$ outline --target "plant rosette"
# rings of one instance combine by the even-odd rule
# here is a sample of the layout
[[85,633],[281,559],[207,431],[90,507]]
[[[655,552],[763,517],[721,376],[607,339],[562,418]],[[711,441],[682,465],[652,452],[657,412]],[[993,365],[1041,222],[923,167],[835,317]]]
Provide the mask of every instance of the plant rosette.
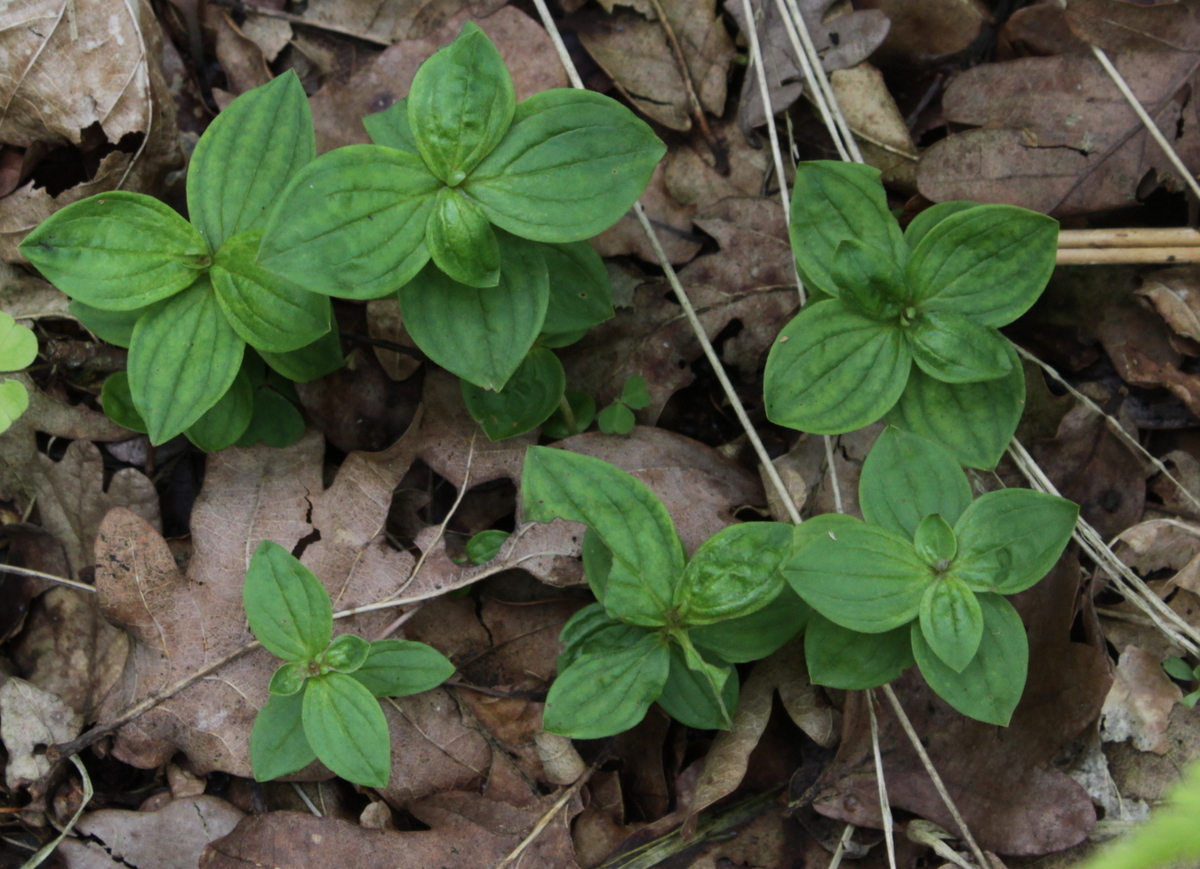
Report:
[[340,777],[362,786],[385,787],[390,772],[390,740],[388,726],[377,698],[412,695],[437,687],[454,673],[455,666],[432,647],[418,642],[390,639],[369,642],[351,633],[332,637],[333,617],[330,597],[320,581],[282,546],[263,540],[252,557],[244,588],[244,608],[252,631],[263,647],[286,662],[276,670],[269,683],[269,699],[256,718],[250,737],[250,754],[255,779],[265,781],[295,772],[317,759]]
[[970,484],[956,461],[944,448],[920,436],[889,426],[880,436],[863,465],[858,496],[865,521],[841,514],[820,515],[795,527],[791,551],[781,569],[794,591],[816,611],[808,621],[804,648],[812,682],[843,689],[866,689],[890,682],[915,661],[929,686],[959,712],[990,724],[1007,725],[1024,689],[1028,660],[1028,642],[1021,619],[1005,596],[1030,588],[1050,571],[1070,540],[1078,515],[1078,505],[1065,499],[1024,489],[992,491],[972,501]]
[[153,443],[159,444],[186,430],[217,405],[236,382],[247,343],[262,352],[269,362],[276,356],[302,356],[330,330],[332,321],[330,299],[264,270],[255,263],[267,213],[291,177],[315,156],[314,132],[308,102],[298,78],[290,72],[236,98],[206,129],[192,156],[186,187],[190,223],[162,202],[145,195],[120,191],[97,194],[59,210],[26,237],[19,249],[51,282],[73,298],[71,312],[103,338],[109,336],[129,347],[129,393]]
[[[508,383],[547,324],[552,334],[569,333],[580,327],[550,323],[552,286],[569,286],[570,259],[587,259],[586,268],[595,270],[598,258],[586,255],[583,240],[611,226],[630,208],[644,188],[666,148],[649,127],[618,102],[594,92],[551,88],[517,103],[512,81],[495,46],[477,25],[467,21],[455,41],[434,54],[417,70],[409,95],[385,111],[363,119],[374,144],[352,145],[321,156],[295,176],[268,221],[259,256],[262,265],[321,294],[368,300],[399,291],[401,311],[410,336],[431,359],[480,389],[498,391]],[[593,295],[569,308],[589,325],[611,315],[611,304]]]
[[[38,341],[32,330],[18,323],[8,313],[0,312],[0,372],[15,372],[26,368],[35,360],[38,352]],[[28,409],[29,395],[25,384],[17,380],[4,378],[0,382],[0,433],[5,431]]]
[[1045,215],[1012,206],[951,202],[937,204],[918,215],[903,233],[889,210],[877,170],[864,165],[819,160],[798,165],[788,227],[798,272],[814,299],[783,329],[769,354],[763,381],[767,416],[778,424],[813,433],[834,434],[864,427],[888,414],[890,422],[943,444],[964,466],[993,469],[1016,428],[1024,404],[1024,377],[1013,346],[996,330],[1029,310],[1046,286],[1056,259],[1058,223]]
[[522,478],[523,519],[542,522],[564,519],[587,524],[582,554],[586,578],[598,602],[578,611],[562,628],[558,674],[547,695],[543,723],[545,730],[577,738],[600,738],[634,727],[655,700],[675,719],[693,728],[729,729],[738,696],[738,676],[732,664],[764,658],[801,630],[809,608],[785,585],[779,566],[791,546],[791,526],[768,521],[730,525],[704,543],[690,561],[666,508],[646,486],[627,473],[599,459],[548,447],[528,448]]

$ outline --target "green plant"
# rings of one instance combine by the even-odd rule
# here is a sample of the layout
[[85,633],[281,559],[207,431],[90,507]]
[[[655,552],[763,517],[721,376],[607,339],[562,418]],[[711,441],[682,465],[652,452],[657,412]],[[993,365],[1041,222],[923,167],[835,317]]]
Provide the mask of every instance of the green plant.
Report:
[[[291,177],[315,156],[313,127],[306,96],[296,76],[291,72],[239,97],[215,119],[196,145],[186,183],[190,223],[168,206],[146,195],[120,191],[98,194],[59,210],[26,237],[19,250],[53,283],[73,298],[72,312],[99,335],[129,347],[128,393],[153,443],[160,443],[194,426],[224,398],[237,381],[247,343],[261,352],[272,366],[279,358],[329,354],[319,340],[330,332],[332,317],[329,299],[263,269],[256,261],[268,210]],[[205,434],[223,430],[222,446],[237,440],[235,418],[207,422]],[[223,410],[236,414],[245,404],[231,399]]]
[[771,421],[804,431],[829,434],[861,428],[888,414],[889,422],[942,443],[963,465],[993,469],[1016,428],[1024,402],[1024,381],[1018,356],[996,328],[1015,320],[1035,302],[1049,279],[1056,257],[1057,223],[1044,215],[1011,206],[950,202],[938,204],[917,216],[903,233],[889,210],[877,170],[858,164],[818,161],[797,166],[789,228],[799,276],[814,298],[784,329],[770,351],[764,377],[765,407]]
[[387,783],[390,767],[390,740],[387,722],[376,698],[414,694],[434,688],[454,673],[454,665],[436,650],[422,643],[384,638],[370,643],[351,633],[332,637],[333,618],[330,597],[317,578],[283,547],[266,540],[255,549],[244,585],[244,608],[252,631],[263,647],[286,662],[271,677],[268,701],[259,713],[250,736],[251,761],[256,780],[265,781],[297,771],[317,758],[337,775],[364,786],[381,787]]
[[[666,149],[649,127],[617,102],[594,92],[559,89],[544,91],[516,104],[512,81],[494,45],[475,24],[467,22],[456,39],[420,66],[408,97],[363,122],[375,144],[350,146],[325,154],[301,170],[287,188],[267,224],[260,253],[262,265],[321,294],[368,300],[399,291],[401,313],[411,338],[435,362],[481,390],[503,391],[541,335],[543,347],[561,346],[612,313],[604,266],[583,240],[609,227],[634,203]],[[503,401],[481,408],[476,401],[478,414],[497,434],[510,435],[538,414],[512,411]],[[543,398],[557,389],[555,366],[543,355],[522,374]],[[553,409],[547,397],[535,405],[544,420]]]
[[[1163,669],[1173,678],[1190,685],[1200,682],[1200,665],[1193,667],[1189,666],[1186,661],[1179,657],[1172,656],[1165,659],[1162,663]],[[1190,708],[1194,708],[1200,700],[1200,687],[1183,696],[1181,702]]]
[[946,449],[924,438],[890,426],[881,434],[863,466],[858,492],[864,521],[835,513],[816,517],[795,528],[793,547],[781,570],[793,589],[816,611],[806,626],[806,656],[813,683],[858,690],[890,682],[915,661],[930,687],[960,712],[988,723],[1006,725],[1023,691],[1027,671],[1028,645],[1021,619],[1005,596],[1029,588],[1049,572],[1071,539],[1079,508],[1065,499],[1024,489],[994,490],[972,501],[969,480]]
[[596,420],[601,432],[613,434],[629,434],[637,424],[632,411],[647,407],[651,402],[646,379],[640,374],[628,378],[619,397],[597,415]]
[[598,602],[579,611],[562,629],[558,674],[547,696],[543,724],[546,730],[578,738],[607,737],[637,724],[655,700],[675,719],[697,728],[728,728],[737,702],[738,680],[733,663],[755,660],[771,653],[801,629],[807,608],[786,587],[778,568],[791,543],[791,526],[772,522],[743,523],[726,528],[703,543],[690,562],[666,508],[644,484],[600,459],[551,448],[529,447],[522,477],[523,516],[527,520],[547,522],[560,518],[587,524],[583,545],[584,574]]
[[[0,311],[0,372],[14,372],[28,367],[36,358],[38,351],[38,341],[32,330],[18,323],[6,313]],[[25,385],[18,380],[4,379],[0,381],[0,433],[6,431],[29,407],[29,395]]]

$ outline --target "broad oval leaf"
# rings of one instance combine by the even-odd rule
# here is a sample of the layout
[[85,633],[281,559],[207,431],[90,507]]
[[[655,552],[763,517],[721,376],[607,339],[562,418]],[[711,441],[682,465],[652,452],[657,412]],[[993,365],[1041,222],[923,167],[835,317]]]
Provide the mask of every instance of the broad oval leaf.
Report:
[[452,676],[456,668],[444,655],[426,644],[419,642],[395,639],[385,639],[372,642],[366,660],[352,675],[376,697],[390,696],[395,697],[412,695],[433,689]]
[[18,323],[8,314],[0,311],[0,371],[9,372],[20,370],[31,364],[36,358],[38,350],[38,342],[36,336],[31,329]]
[[631,728],[641,721],[649,707],[661,694],[670,670],[670,652],[662,634],[646,632],[635,642],[610,651],[583,654],[557,675],[547,695],[543,717],[543,727],[546,731],[581,739],[603,738]]
[[1010,372],[1012,363],[1008,353],[1009,341],[995,329],[982,326],[968,318],[951,312],[921,311],[905,331],[914,360],[923,371],[936,379],[951,383],[977,382],[997,379]]
[[730,729],[730,718],[736,709],[740,685],[736,669],[712,655],[706,655],[706,664],[726,671],[722,684],[720,703],[713,691],[713,681],[689,666],[682,649],[672,643],[670,650],[670,666],[668,676],[657,702],[672,718],[688,727],[705,730]]
[[903,232],[906,243],[910,250],[914,249],[933,227],[953,214],[972,208],[978,207],[980,204],[971,201],[955,200],[935,204],[920,212],[908,225]]
[[101,393],[100,402],[105,414],[117,424],[133,431],[145,433],[147,426],[134,404],[129,384],[127,370],[112,373],[105,381]]
[[331,317],[331,329],[312,343],[296,350],[280,354],[261,351],[259,354],[270,367],[287,379],[299,383],[306,383],[333,372],[341,367],[344,361],[341,344],[341,338],[336,325],[336,320]]
[[351,782],[369,787],[381,788],[387,784],[390,768],[390,738],[387,722],[378,702],[369,690],[352,676],[331,671],[323,677],[309,679],[303,697],[303,718],[304,732],[317,757],[334,773]]
[[319,658],[319,664],[342,673],[353,673],[363,666],[371,650],[371,644],[363,638],[353,634],[343,634],[334,638]]
[[148,310],[138,321],[135,327],[128,358],[129,383],[134,403],[146,423],[152,444],[162,444],[192,425],[229,390],[241,366],[246,344],[234,331],[220,309],[210,283],[205,276],[186,290]]
[[897,325],[875,321],[851,310],[836,298],[805,307],[782,331],[768,354],[764,379],[764,397],[767,416],[772,422],[802,431],[823,434],[841,433],[866,426],[883,416],[898,400],[908,380],[912,356]]
[[613,562],[612,554],[595,529],[589,526],[585,533],[581,548],[581,556],[585,577],[592,592],[601,603],[603,603],[607,581]]
[[54,286],[73,298],[97,308],[119,311],[141,308],[174,295],[194,283],[210,263],[209,247],[195,228],[169,206],[149,196],[119,190],[91,196],[55,212],[28,235],[19,249]]
[[1008,374],[998,379],[976,383],[948,384],[931,377],[918,367],[913,368],[907,385],[899,400],[886,417],[889,423],[937,442],[949,450],[957,462],[965,466],[988,470],[995,468],[1015,432],[1025,405],[1025,381],[1021,363],[1012,345],[1006,348],[1012,367]]
[[249,426],[237,442],[238,446],[252,446],[262,443],[275,448],[280,449],[290,446],[298,441],[304,434],[305,423],[296,405],[270,387],[259,387],[254,394],[254,410]]
[[914,545],[918,555],[937,570],[945,570],[957,552],[957,544],[952,527],[939,515],[935,513],[923,517],[914,536]]
[[7,431],[16,420],[28,409],[29,401],[29,395],[26,386],[19,381],[11,379],[0,380],[0,433]]
[[805,285],[831,296],[838,296],[839,290],[829,270],[838,245],[847,239],[855,239],[889,256],[902,267],[908,254],[898,223],[890,212],[878,170],[865,165],[833,161],[811,161],[797,164],[789,222],[789,235],[799,274]]
[[505,542],[511,537],[510,532],[497,529],[487,529],[477,533],[469,539],[465,547],[465,553],[469,561],[475,565],[480,565],[492,560],[498,555]]
[[500,142],[512,122],[515,109],[515,94],[511,78],[495,45],[474,22],[466,21],[454,42],[438,51],[421,65],[413,79],[407,106],[410,129],[420,153],[433,173],[450,186],[458,185]]
[[73,299],[68,306],[69,312],[75,317],[90,331],[102,340],[120,347],[128,348],[132,340],[132,333],[138,319],[148,309],[138,308],[127,311],[110,311],[90,306]]
[[939,221],[926,233],[909,258],[907,272],[914,298],[923,311],[957,313],[986,326],[998,327],[1012,322],[1032,306],[1049,281],[1057,253],[1058,222],[1044,215],[1008,205],[983,205],[954,213]]
[[456,189],[443,187],[437,194],[434,206],[429,215],[426,233],[426,242],[433,262],[454,281],[473,287],[494,287],[499,280],[501,263],[499,244],[490,223],[479,208]]
[[298,692],[288,696],[272,695],[256,717],[250,736],[250,755],[253,773],[256,781],[265,782],[298,771],[317,758],[305,735],[302,720],[303,694]]
[[890,253],[880,250],[857,239],[852,238],[841,241],[836,248],[830,268],[830,277],[839,290],[838,298],[849,308],[874,320],[889,320],[897,317],[907,300],[908,293],[904,271]]
[[459,380],[464,401],[471,415],[480,425],[490,440],[496,441],[522,434],[538,426],[558,408],[566,386],[564,369],[557,356],[550,350],[534,346],[500,392],[482,389],[464,380]]
[[914,619],[918,614],[921,599],[927,587],[934,579],[931,569],[919,559],[911,543],[899,534],[844,516],[837,522],[822,523],[823,517],[817,517],[797,526],[798,530],[810,526],[783,565],[783,574],[793,588],[810,606],[829,619],[852,630],[868,633],[889,631]]
[[332,320],[332,307],[328,297],[311,291],[264,269],[256,262],[262,231],[250,231],[228,239],[217,253],[210,274],[222,310],[239,336],[258,350],[277,353],[293,351],[311,344],[329,331]]
[[1008,489],[986,493],[969,506],[955,525],[955,535],[958,541],[958,554],[951,568],[952,573],[974,590],[1013,594],[1029,588],[1045,576],[1061,556],[1074,530],[1079,510],[1078,505],[1060,497],[1024,489]]
[[877,439],[863,465],[858,488],[860,507],[867,522],[913,538],[922,519],[931,514],[938,514],[952,526],[972,502],[970,483],[954,458],[941,446],[923,437],[889,426]]
[[259,254],[259,263],[273,272],[318,293],[352,299],[374,299],[391,293],[415,276],[429,259],[425,236],[429,212],[442,182],[431,174],[418,155],[376,145],[350,145],[324,154],[300,170],[279,199],[268,220]]
[[272,677],[268,686],[269,693],[274,696],[289,696],[297,693],[302,690],[309,675],[307,663],[287,662],[278,667]]
[[255,402],[254,391],[243,369],[239,371],[228,391],[194,423],[184,431],[191,442],[205,452],[215,452],[234,444],[242,437],[252,420]]
[[636,625],[653,626],[665,624],[672,604],[674,587],[685,567],[685,552],[671,519],[662,503],[645,485],[627,473],[599,459],[559,449],[535,446],[527,449],[522,478],[522,514],[525,521],[549,522],[557,518],[586,523],[594,531],[612,554],[612,565],[603,586],[603,605],[611,615]]
[[779,566],[789,551],[792,539],[792,526],[775,522],[749,522],[726,527],[702,544],[686,567],[674,593],[674,603],[680,618],[688,625],[706,625],[752,613],[776,599],[785,584]]
[[958,711],[975,719],[1000,726],[1007,726],[1024,690],[1028,665],[1028,641],[1019,615],[1008,600],[997,594],[979,594],[977,598],[983,616],[984,628],[976,655],[961,672],[956,672],[945,664],[931,649],[923,636],[920,624],[914,621],[910,629],[913,654],[925,679],[932,689]]
[[976,654],[982,637],[984,624],[982,610],[974,592],[952,574],[940,579],[929,587],[922,598],[919,616],[920,630],[930,649],[953,671],[962,672]]
[[502,140],[466,180],[462,189],[477,201],[492,222],[517,235],[544,242],[568,242],[586,239],[610,227],[631,207],[648,184],[654,168],[666,150],[651,128],[618,102],[595,92],[566,89],[547,89],[517,104],[512,124]]
[[386,110],[362,117],[362,122],[373,143],[413,154],[419,156],[419,151],[408,118],[407,97],[399,100]]
[[548,275],[538,246],[504,233],[500,236],[502,265],[499,283],[494,287],[481,289],[454,282],[431,263],[398,293],[405,327],[420,349],[436,363],[478,387],[500,391],[522,363],[540,331],[549,299]]
[[189,167],[186,185],[189,217],[212,251],[218,251],[231,236],[264,228],[269,210],[296,172],[316,157],[314,128],[307,96],[295,72],[289,70],[269,82],[237,97],[212,121],[196,145]]
[[562,650],[557,659],[557,667],[560,672],[566,670],[579,656],[614,652],[619,651],[642,640],[648,633],[647,629],[612,618],[600,604],[592,604],[582,609],[565,624],[559,635]]
[[804,628],[814,611],[786,584],[776,598],[765,606],[747,615],[718,622],[714,624],[690,627],[689,634],[696,647],[713,652],[721,658],[732,663],[744,663],[762,659],[774,652]]
[[605,321],[613,316],[611,281],[603,261],[589,242],[579,241],[559,244],[544,244],[541,249],[547,266],[550,289],[550,298],[542,332],[557,334],[579,332]]
[[898,678],[902,672],[914,663],[910,638],[910,628],[906,625],[881,633],[861,633],[838,625],[818,613],[814,613],[809,621],[805,637],[805,655],[811,683],[846,690],[863,690],[880,686]]
[[317,658],[329,645],[332,632],[332,609],[328,593],[314,575],[283,547],[265,539],[257,547],[249,565],[243,591],[244,608],[252,631],[265,648],[276,656],[292,662],[305,662]]

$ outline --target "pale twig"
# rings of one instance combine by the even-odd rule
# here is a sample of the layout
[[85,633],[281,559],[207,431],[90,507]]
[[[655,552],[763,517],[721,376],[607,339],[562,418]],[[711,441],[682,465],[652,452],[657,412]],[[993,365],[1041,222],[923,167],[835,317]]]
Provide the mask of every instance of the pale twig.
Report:
[[758,37],[755,17],[750,0],[742,0],[743,12],[747,23],[746,32],[751,54],[751,63],[755,70],[761,98],[776,172],[778,179],[781,199],[785,216],[790,214],[790,201],[775,121],[769,86],[766,75],[765,64]]
[[880,807],[889,865],[890,869],[896,869],[894,826],[886,784],[881,753],[878,722],[874,704],[873,690],[867,689],[865,695],[869,714],[873,753]]
[[608,752],[602,752],[601,757],[586,770],[579,777],[571,786],[567,788],[535,824],[527,836],[514,848],[512,852],[495,865],[494,869],[504,869],[517,860],[526,849],[530,846],[574,796],[579,792],[599,767],[607,758]]
[[423,607],[424,601],[418,603],[411,609],[401,614],[375,637],[376,640],[381,640],[386,638],[397,630],[405,623],[417,614]]
[[852,157],[842,139],[841,132],[837,125],[823,91],[817,83],[812,62],[800,41],[796,26],[784,0],[775,0],[785,26],[785,30],[802,72],[808,85],[808,93],[810,98],[816,105],[826,127],[829,132],[841,159],[845,161],[852,161]]
[[585,89],[583,82],[567,50],[556,25],[544,0],[533,0],[546,30],[550,36],[561,63],[567,74],[572,86],[577,89]]
[[323,817],[322,813],[316,806],[298,782],[290,782],[292,788],[313,815],[319,818]]
[[22,865],[20,869],[35,869],[43,863],[74,828],[94,794],[93,786],[89,775],[84,765],[77,756],[72,755],[69,759],[81,776],[83,788],[82,798],[79,805],[71,819],[60,831],[57,837],[40,848]]
[[834,499],[835,511],[840,514],[844,512],[843,500],[841,495],[839,477],[836,465],[832,436],[824,435],[824,441],[826,460],[829,471],[832,490]]
[[1136,227],[1132,228],[1110,229],[1060,230],[1058,240],[1059,250],[1082,248],[1094,249],[1147,247],[1151,248],[1172,247],[1200,247],[1200,231],[1190,228],[1163,228]]
[[1056,265],[1101,265],[1124,264],[1160,264],[1164,265],[1200,262],[1200,247],[1185,246],[1181,247],[1134,247],[1093,249],[1089,248],[1061,248],[1056,252]]
[[694,118],[712,154],[719,172],[725,174],[728,170],[728,160],[723,147],[713,134],[706,117],[704,109],[696,91],[684,52],[677,38],[673,27],[665,12],[660,0],[650,0],[670,46],[683,83]]
[[96,593],[95,586],[35,570],[6,564],[0,564],[0,572],[5,572],[44,580],[50,582],[65,585],[80,590]]
[[856,826],[851,823],[847,823],[834,851],[827,869],[839,869]]

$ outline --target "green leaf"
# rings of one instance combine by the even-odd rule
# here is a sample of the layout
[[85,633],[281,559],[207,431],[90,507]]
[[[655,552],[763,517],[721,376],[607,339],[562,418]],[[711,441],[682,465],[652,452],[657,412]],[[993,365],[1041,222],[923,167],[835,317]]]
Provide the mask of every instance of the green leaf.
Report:
[[581,739],[602,738],[629,729],[641,721],[649,707],[661,695],[670,670],[670,652],[661,634],[646,632],[635,642],[611,651],[581,655],[556,677],[547,695],[542,725],[546,731]]
[[473,565],[480,565],[490,561],[498,555],[501,548],[511,535],[505,531],[494,529],[489,529],[477,533],[470,538],[465,547],[467,557]]
[[617,620],[608,615],[600,603],[586,606],[569,619],[560,631],[559,638],[562,649],[557,661],[558,671],[565,671],[579,656],[619,651],[638,642],[649,633],[646,629]]
[[27,236],[18,248],[50,282],[73,298],[97,308],[121,311],[143,307],[171,296],[191,285],[210,263],[208,246],[195,228],[169,206],[147,195],[113,190],[78,201],[52,214]]
[[375,144],[406,152],[419,156],[419,151],[408,118],[408,104],[406,96],[385,110],[362,118],[362,122],[369,136]]
[[500,392],[484,390],[464,380],[459,380],[464,401],[472,417],[479,423],[490,440],[495,441],[525,433],[539,425],[557,409],[565,388],[565,375],[561,362],[551,350],[534,346]]
[[914,298],[924,313],[945,312],[966,316],[982,325],[996,327],[1008,324],[1027,311],[1045,288],[1054,266],[1057,250],[1058,222],[1044,215],[1007,205],[983,205],[954,213],[934,225],[924,236],[909,258],[907,273]]
[[655,167],[666,151],[664,145],[644,122],[615,100],[591,91],[549,89],[518,103],[509,131],[463,184],[464,193],[477,200],[492,222],[514,234],[543,242],[568,242],[586,239],[610,227],[632,206],[648,183]]
[[221,311],[208,278],[203,278],[186,290],[148,310],[136,323],[128,359],[129,384],[135,405],[145,421],[152,444],[161,444],[191,426],[229,390],[241,366],[245,344],[234,331]]
[[846,690],[863,690],[880,686],[898,678],[915,661],[911,650],[910,629],[907,624],[883,633],[860,633],[838,625],[818,613],[814,613],[808,623],[805,638],[805,655],[811,683]]
[[603,588],[603,603],[611,615],[637,625],[654,626],[665,624],[672,601],[674,585],[684,570],[685,559],[683,545],[664,506],[646,486],[627,473],[599,459],[548,447],[531,447],[527,450],[522,479],[523,518],[528,521],[548,522],[558,518],[582,522],[593,528],[612,555],[612,565]]
[[889,210],[878,170],[864,165],[832,161],[814,161],[797,164],[789,223],[789,233],[798,271],[804,284],[832,296],[839,295],[838,287],[829,271],[838,245],[847,239],[855,239],[887,255],[902,267],[907,257],[907,250],[899,226]]
[[299,171],[280,198],[267,223],[259,254],[260,265],[315,292],[351,299],[371,299],[385,296],[413,278],[430,258],[424,239],[435,192],[442,186],[417,155],[375,145],[350,145],[324,154]]
[[75,317],[90,331],[102,340],[120,347],[128,348],[132,340],[132,333],[137,321],[148,308],[138,308],[128,311],[110,311],[90,306],[72,299],[68,307],[70,314]]
[[1175,679],[1185,682],[1190,682],[1197,678],[1193,670],[1182,658],[1175,656],[1170,656],[1162,661],[1163,670],[1170,676]]
[[0,433],[5,431],[28,409],[29,399],[28,391],[24,384],[19,381],[9,379],[5,379],[0,382]]
[[897,317],[908,295],[904,272],[890,252],[882,251],[853,237],[840,242],[836,248],[830,268],[830,277],[839,291],[838,298],[850,309],[873,320],[889,320]]
[[501,390],[520,365],[540,332],[549,298],[547,271],[538,247],[506,234],[501,236],[501,277],[496,287],[480,289],[455,282],[431,264],[399,291],[400,306],[405,326],[416,344],[436,363],[482,389]]
[[343,634],[334,638],[328,647],[318,658],[319,663],[333,670],[346,674],[353,673],[363,666],[371,650],[371,643],[354,634]]
[[544,333],[578,333],[613,317],[611,282],[602,259],[588,241],[578,241],[561,244],[545,244],[541,248],[548,270],[550,297],[543,328]]
[[563,409],[561,400],[558,408],[542,425],[542,436],[554,440],[560,440],[582,432],[590,426],[596,416],[596,408],[594,399],[588,393],[573,391],[564,392],[564,398],[570,408],[572,418],[570,423]]
[[251,446],[261,443],[280,449],[294,444],[303,436],[305,429],[304,419],[294,404],[274,390],[268,387],[261,387],[254,392],[253,414],[249,425],[237,442],[239,446]]
[[914,249],[933,227],[951,215],[968,209],[978,207],[978,203],[970,201],[949,201],[933,205],[918,214],[908,225],[904,232],[905,241],[910,250]]
[[421,155],[434,174],[451,186],[460,184],[503,138],[514,116],[515,96],[512,80],[496,47],[477,25],[469,21],[464,24],[454,42],[438,51],[421,65],[414,77],[408,99],[408,118],[412,134]]
[[205,452],[215,452],[226,448],[239,440],[250,424],[253,415],[255,400],[254,391],[243,371],[239,371],[228,391],[191,426],[184,431],[190,441]]
[[789,554],[792,540],[792,526],[775,522],[753,522],[737,524],[724,528],[701,545],[685,568],[681,579],[675,588],[673,602],[680,618],[687,625],[705,625],[750,614],[776,599],[784,585],[779,563]]
[[267,650],[278,657],[295,662],[304,662],[317,658],[329,645],[332,633],[332,609],[328,593],[314,575],[284,548],[271,541],[264,540],[258,546],[251,560],[243,590],[244,606],[252,632]]
[[893,406],[903,391],[911,366],[911,355],[899,326],[877,322],[852,311],[837,298],[808,306],[784,328],[769,352],[764,378],[764,399],[769,420],[794,429],[821,434],[839,433],[857,429],[876,421]]
[[398,697],[420,693],[436,687],[452,676],[456,668],[444,655],[426,644],[419,642],[395,639],[376,640],[370,644],[370,652],[361,667],[352,674],[361,683],[376,697]]
[[449,277],[455,281],[472,287],[493,287],[499,282],[501,262],[499,244],[491,225],[480,209],[457,189],[442,188],[437,194],[434,206],[429,215],[426,233],[426,240],[433,262]]
[[651,404],[651,397],[648,391],[648,385],[645,377],[638,373],[629,377],[623,386],[620,401],[632,409],[643,409]]
[[0,371],[9,372],[24,369],[36,359],[38,348],[38,341],[32,330],[25,326],[19,324],[8,314],[0,311]]
[[943,445],[961,465],[988,470],[995,468],[1015,432],[1025,405],[1025,382],[1020,360],[1011,344],[1006,349],[1012,367],[1008,374],[996,380],[963,384],[948,384],[931,377],[918,367],[913,368],[907,385],[898,402],[886,418],[889,423],[923,436]]
[[1024,489],[1007,489],[986,493],[969,506],[955,525],[955,535],[958,541],[958,554],[951,567],[951,572],[973,590],[1013,594],[1030,587],[1041,579],[1053,568],[1069,541],[1077,521],[1079,508],[1075,503],[1056,496]]
[[953,525],[972,502],[970,483],[954,458],[941,446],[923,437],[889,426],[877,439],[863,465],[858,492],[863,517],[867,522],[913,538],[923,517],[936,513]]
[[303,699],[303,722],[305,734],[320,760],[334,773],[351,782],[369,787],[381,788],[387,784],[390,768],[390,740],[387,722],[378,702],[369,690],[352,676],[333,672],[309,680]]
[[272,676],[268,688],[270,694],[274,696],[292,696],[302,690],[309,674],[307,663],[289,662],[281,665]]
[[930,568],[919,559],[911,543],[901,535],[845,516],[834,522],[820,515],[798,526],[794,549],[782,567],[784,575],[795,591],[811,606],[827,618],[852,630],[868,633],[885,632],[906,623],[917,616],[923,592],[934,578]]
[[258,781],[268,781],[298,771],[317,758],[305,735],[302,722],[303,693],[298,693],[286,696],[272,695],[257,715],[250,737],[250,755],[254,777]]
[[207,241],[212,251],[218,251],[232,236],[265,227],[268,211],[294,175],[316,156],[312,117],[305,91],[294,71],[289,71],[236,98],[211,123],[198,142],[192,156],[187,177],[188,212],[194,226]]
[[618,400],[601,410],[596,418],[597,424],[602,433],[624,435],[629,434],[636,426],[636,419],[632,411]]
[[983,614],[975,594],[960,580],[951,575],[940,579],[928,587],[921,602],[919,621],[921,632],[930,649],[949,667],[956,672],[962,672],[976,654],[983,634]]
[[131,430],[143,433],[147,432],[147,426],[134,405],[126,371],[115,372],[106,379],[101,392],[100,403],[106,415],[119,425]]
[[715,624],[691,627],[688,634],[699,649],[712,651],[724,660],[734,663],[743,663],[761,659],[773,653],[804,628],[813,610],[786,584],[775,600],[748,615],[724,620]]
[[340,336],[334,319],[331,329],[311,344],[296,350],[280,354],[265,352],[259,354],[275,371],[292,381],[304,383],[317,379],[338,370],[344,362]]
[[705,657],[709,665],[725,671],[720,701],[713,692],[712,680],[690,667],[681,648],[673,644],[670,648],[670,664],[669,673],[658,700],[659,705],[673,718],[686,726],[703,730],[730,729],[729,718],[737,707],[739,681],[736,670],[712,654]]
[[997,379],[1010,372],[1012,365],[1008,352],[1009,341],[995,329],[982,326],[963,316],[947,312],[921,312],[905,331],[914,360],[923,371],[936,379],[951,383],[977,382]]
[[306,289],[268,271],[256,263],[262,231],[251,231],[231,238],[218,251],[210,275],[222,310],[236,332],[249,344],[259,350],[278,353],[293,351],[311,344],[331,329],[332,310],[329,298]]
[[584,536],[581,555],[585,577],[593,593],[599,601],[603,603],[608,577],[612,569],[613,559],[612,553],[605,544],[596,530],[589,526]]
[[914,544],[918,555],[937,570],[945,570],[956,554],[957,544],[952,527],[939,515],[934,513],[925,516],[919,524],[914,537]]
[[984,629],[976,655],[961,672],[955,672],[934,653],[924,638],[919,621],[909,627],[913,653],[922,674],[932,689],[958,711],[975,719],[1000,726],[1007,726],[1023,692],[1028,664],[1028,641],[1019,615],[1006,598],[994,594],[981,594],[976,596],[983,615]]

